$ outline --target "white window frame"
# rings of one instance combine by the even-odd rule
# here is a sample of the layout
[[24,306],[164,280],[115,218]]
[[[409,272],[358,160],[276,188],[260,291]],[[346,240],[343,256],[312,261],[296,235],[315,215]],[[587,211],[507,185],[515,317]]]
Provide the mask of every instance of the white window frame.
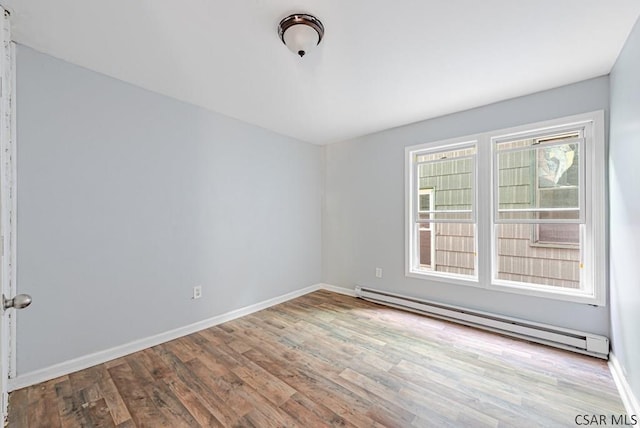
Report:
[[[409,277],[454,284],[459,284],[499,291],[599,306],[606,305],[607,294],[606,251],[606,174],[604,110],[593,112],[452,139],[405,147],[405,275]],[[496,179],[493,172],[495,157],[495,142],[507,138],[531,135],[571,128],[585,127],[585,143],[581,145],[580,161],[585,169],[584,183],[580,183],[584,191],[584,223],[581,227],[581,244],[583,248],[580,273],[582,289],[572,289],[534,284],[518,283],[496,279],[497,256],[495,233],[494,187]],[[475,190],[474,194],[475,212],[476,272],[477,276],[473,277],[435,272],[416,271],[413,250],[416,243],[414,214],[416,189],[414,163],[415,155],[422,151],[440,151],[461,148],[476,145]],[[477,248],[487,249],[478,253]]]

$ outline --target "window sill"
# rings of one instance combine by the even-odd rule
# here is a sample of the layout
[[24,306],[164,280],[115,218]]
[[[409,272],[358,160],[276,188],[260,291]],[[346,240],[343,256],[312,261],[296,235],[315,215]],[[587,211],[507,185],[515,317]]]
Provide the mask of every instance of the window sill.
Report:
[[600,299],[593,293],[587,293],[581,290],[567,289],[543,285],[535,286],[507,281],[495,280],[486,288],[492,290],[550,299],[560,301],[565,301],[575,303],[586,304],[596,306],[606,306],[605,302]]
[[529,246],[531,247],[540,248],[563,249],[576,250],[580,248],[579,244],[566,244],[554,243],[534,242],[529,242]]
[[477,276],[472,276],[452,274],[434,272],[430,272],[422,270],[414,270],[406,271],[405,276],[407,277],[425,280],[430,280],[452,284],[480,287],[479,281]]
[[543,298],[554,300],[602,307],[607,306],[605,302],[597,297],[593,294],[589,294],[579,290],[565,289],[543,285],[536,287],[505,281],[496,280],[488,285],[483,285],[479,283],[478,277],[469,277],[469,276],[412,270],[405,273],[406,277],[424,280],[429,280],[449,284],[468,286],[490,290]]

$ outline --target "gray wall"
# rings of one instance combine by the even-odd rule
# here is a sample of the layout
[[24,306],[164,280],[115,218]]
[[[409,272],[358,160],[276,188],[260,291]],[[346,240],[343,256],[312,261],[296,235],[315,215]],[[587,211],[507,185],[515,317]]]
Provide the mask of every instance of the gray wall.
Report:
[[[405,277],[404,184],[404,147],[413,145],[603,109],[608,110],[609,96],[608,77],[602,77],[571,85],[381,132],[349,141],[331,145],[326,148],[325,204],[323,218],[323,277],[325,282],[339,286],[352,288],[356,285],[363,285],[483,310],[494,311],[531,320],[608,335],[609,331],[608,308],[571,303],[410,278]],[[383,279],[375,278],[375,267],[383,267]]]
[[[32,294],[33,306],[19,314],[17,338],[18,374],[24,373],[189,324],[317,283],[321,281],[321,232],[322,148],[291,139],[124,83],[19,46],[17,51],[18,213],[18,290]],[[203,298],[191,301],[192,286],[203,285]]]
[[635,26],[610,76],[611,88],[611,116],[609,166],[610,254],[611,322],[613,352],[620,362],[635,396],[640,400],[640,197],[640,91],[640,21]]

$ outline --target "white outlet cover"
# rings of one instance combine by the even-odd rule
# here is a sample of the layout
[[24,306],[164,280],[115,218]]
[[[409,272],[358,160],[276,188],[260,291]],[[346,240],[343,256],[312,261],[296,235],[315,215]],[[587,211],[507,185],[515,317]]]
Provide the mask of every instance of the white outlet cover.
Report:
[[197,286],[193,288],[193,299],[197,299],[201,298],[202,294],[202,288],[201,286]]

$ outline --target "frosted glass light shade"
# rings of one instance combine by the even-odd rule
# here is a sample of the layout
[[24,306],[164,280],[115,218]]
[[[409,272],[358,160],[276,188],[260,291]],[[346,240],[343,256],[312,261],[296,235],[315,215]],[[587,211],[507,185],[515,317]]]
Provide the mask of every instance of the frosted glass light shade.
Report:
[[278,34],[284,44],[293,52],[302,58],[310,49],[319,44],[323,37],[324,33],[324,25],[315,17],[308,14],[299,13],[288,16],[280,21],[278,28]]
[[302,24],[290,26],[284,33],[283,40],[286,46],[294,53],[302,57],[312,48],[319,43],[319,34],[312,27]]

